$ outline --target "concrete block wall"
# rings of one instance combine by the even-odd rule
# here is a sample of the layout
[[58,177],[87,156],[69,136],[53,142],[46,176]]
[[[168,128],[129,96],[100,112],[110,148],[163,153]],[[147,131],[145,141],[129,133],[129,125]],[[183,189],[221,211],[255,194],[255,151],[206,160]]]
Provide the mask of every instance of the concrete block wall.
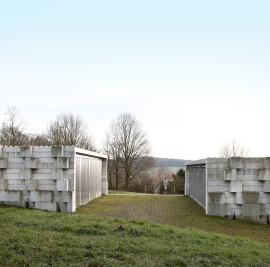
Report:
[[[270,219],[270,158],[242,158],[209,158],[204,160],[206,171],[206,202],[205,206],[206,214],[215,216],[219,216],[234,219],[247,219],[262,223],[269,223]],[[187,172],[186,179],[187,181],[186,188],[188,188],[189,180],[189,172]],[[192,162],[188,162],[186,166],[188,170],[192,166]],[[189,195],[188,189],[185,194]]]
[[[88,156],[99,157],[106,161],[106,157],[93,152],[79,149],[75,147],[0,147],[0,203],[10,205],[33,208],[51,211],[72,212],[76,211],[76,172],[75,159],[77,153],[83,153]],[[103,181],[106,178],[104,173]]]

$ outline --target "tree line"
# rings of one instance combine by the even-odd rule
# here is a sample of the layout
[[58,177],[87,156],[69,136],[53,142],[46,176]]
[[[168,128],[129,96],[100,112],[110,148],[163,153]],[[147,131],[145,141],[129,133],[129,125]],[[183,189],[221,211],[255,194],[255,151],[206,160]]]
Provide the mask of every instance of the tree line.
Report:
[[52,121],[47,125],[47,129],[42,133],[33,134],[27,132],[27,123],[16,107],[12,106],[7,109],[5,113],[5,117],[2,123],[0,131],[0,146],[74,146],[92,151],[103,152],[108,155],[108,180],[110,189],[120,189],[131,190],[138,190],[153,191],[155,186],[152,182],[148,170],[154,166],[154,161],[152,156],[150,143],[146,134],[143,130],[140,122],[131,113],[124,113],[119,115],[111,124],[102,149],[99,151],[94,143],[91,135],[88,131],[88,126],[80,116],[69,113],[64,113],[60,114]]
[[3,146],[76,146],[87,149],[96,151],[96,148],[92,140],[91,135],[88,134],[87,128],[87,124],[78,116],[72,115],[74,114],[65,113],[58,115],[55,120],[49,123],[47,130],[43,133],[32,134],[27,132],[27,123],[20,113],[16,107],[13,106],[6,109],[4,122],[3,120],[0,131],[0,145]]
[[[121,114],[111,122],[102,150],[98,150],[88,129],[88,125],[80,116],[69,113],[64,113],[60,114],[48,124],[46,130],[42,133],[38,133],[34,134],[27,132],[27,123],[23,117],[15,106],[11,106],[6,110],[4,119],[1,125],[0,132],[0,146],[74,146],[85,149],[98,152],[102,152],[108,155],[108,175],[109,189],[123,190],[146,193],[153,193],[168,194],[183,193],[184,189],[184,180],[185,174],[183,169],[180,169],[175,175],[168,168],[164,167],[155,168],[155,163],[151,153],[151,146],[147,135],[143,129],[141,124],[131,113],[125,113]],[[233,140],[231,143],[225,144],[221,147],[218,153],[220,157],[242,157],[250,155],[248,150]]]

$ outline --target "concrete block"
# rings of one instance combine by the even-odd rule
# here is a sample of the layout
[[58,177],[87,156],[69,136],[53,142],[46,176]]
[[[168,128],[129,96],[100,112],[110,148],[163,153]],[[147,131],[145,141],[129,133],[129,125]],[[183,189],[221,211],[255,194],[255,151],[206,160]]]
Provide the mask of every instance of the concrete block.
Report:
[[52,172],[52,179],[55,180],[63,180],[64,173],[63,169],[53,169]]
[[77,211],[76,210],[76,205],[75,201],[71,203],[67,203],[67,212],[70,213]]
[[7,158],[16,158],[20,157],[20,151],[19,147],[2,147],[2,149],[0,149],[0,157]]
[[43,158],[39,157],[41,158],[38,158],[38,169],[53,169],[55,164],[55,158],[47,157]]
[[242,205],[233,204],[233,203],[231,204],[227,204],[226,207],[226,215],[229,216],[239,218],[241,216],[242,212]]
[[37,190],[37,181],[35,180],[26,180],[25,182],[25,186],[26,190],[33,191]]
[[269,194],[270,190],[270,181],[265,181],[263,187],[263,192],[268,192]]
[[0,200],[1,202],[5,201],[5,191],[0,191]]
[[33,152],[32,157],[37,158],[49,158],[53,157],[51,155],[51,147],[38,147],[34,146],[33,148]]
[[6,180],[2,179],[0,179],[0,191],[5,191],[7,188],[6,184]]
[[0,201],[8,201],[17,202],[21,202],[22,198],[22,194],[21,191],[0,191]]
[[233,157],[229,159],[229,167],[232,169],[239,169],[243,168],[243,159],[241,158],[235,157]]
[[65,146],[64,149],[64,157],[75,158],[76,154],[75,151],[75,147],[73,146]]
[[224,169],[229,167],[228,163],[207,163],[207,169]]
[[[23,195],[22,197],[22,201],[27,202],[31,201],[30,200],[30,192],[29,195]],[[33,201],[33,203],[34,203],[34,202]]]
[[264,204],[269,204],[270,202],[270,193],[260,192],[259,195],[259,203]]
[[57,191],[53,191],[53,202],[62,202],[62,192]]
[[57,158],[55,164],[55,168],[58,169],[68,169],[70,166],[70,159],[68,158]]
[[6,169],[8,166],[8,159],[4,158],[0,158],[0,169]]
[[26,208],[27,204],[26,206],[26,202],[22,201],[4,201],[5,206],[6,205],[20,207]]
[[212,204],[208,203],[207,206],[207,215],[217,216],[224,217],[225,217],[226,213],[226,204]]
[[50,169],[42,169],[38,168],[38,169],[33,171],[33,179],[38,180],[51,180],[52,178],[52,170]]
[[30,201],[35,202],[51,202],[52,200],[52,192],[48,192],[36,191],[31,191],[30,194]]
[[75,191],[75,180],[73,179],[74,180],[69,180],[69,191]]
[[20,147],[20,157],[27,158],[31,158],[33,155],[33,149],[30,145],[30,147]]
[[108,193],[108,182],[102,182],[102,194],[107,195]]
[[223,188],[223,186],[226,190],[227,191],[228,191],[228,187],[230,182],[226,181],[207,181],[207,185],[208,189],[210,187],[218,187]]
[[24,168],[25,162],[24,158],[8,158],[8,164],[7,168],[10,170],[13,169],[19,169]]
[[242,193],[244,204],[259,204],[259,200],[260,196],[259,192],[244,192]]
[[231,169],[225,169],[224,172],[224,180],[226,181],[230,181],[231,179]]
[[26,186],[23,184],[8,184],[7,186],[7,190],[22,191],[26,190]]
[[268,219],[268,215],[261,215],[263,216],[259,216],[259,223],[263,224],[267,224],[269,222]]
[[227,164],[228,166],[229,162],[229,159],[227,158],[207,158],[206,161],[207,164],[218,164],[216,163]]
[[225,204],[234,204],[235,202],[235,193],[225,192],[224,191],[225,200]]
[[207,174],[210,175],[224,175],[224,169],[218,169],[220,168],[216,169],[207,169]]
[[35,208],[38,209],[43,210],[52,211],[56,212],[58,210],[58,206],[56,202],[35,202]]
[[236,181],[231,181],[229,187],[229,191],[232,192],[242,192],[242,182]]
[[75,193],[74,191],[72,192],[62,192],[62,197],[61,201],[63,202],[67,202],[72,203],[70,202],[75,202]]
[[258,175],[238,175],[237,178],[239,181],[254,181],[258,180]]
[[264,158],[264,168],[269,170],[270,168],[270,157],[266,157],[268,158]]
[[51,156],[55,158],[59,158],[64,157],[64,147],[62,146],[55,146],[51,147]]
[[60,202],[58,203],[59,207],[59,211],[62,212],[67,212],[67,203],[63,202]]
[[224,172],[224,180],[227,181],[237,180],[237,169],[225,169]]
[[243,215],[244,217],[248,217],[253,220],[258,220],[258,216],[263,215],[265,215],[265,206],[262,204],[244,204],[243,206],[242,204]]
[[37,189],[40,191],[44,190],[45,191],[55,191],[57,190],[56,181],[54,180],[38,180],[37,183]]
[[[72,180],[76,179],[75,178],[75,170],[73,169],[67,169],[63,170],[63,179]],[[62,170],[60,169],[55,169],[58,170]]]
[[20,178],[23,179],[27,180],[32,179],[33,179],[33,173],[32,169],[28,169],[22,168],[24,169],[20,169]]
[[270,182],[270,169],[261,169],[260,171],[259,169],[258,180],[269,180]]
[[15,179],[16,180],[20,179],[20,169],[7,169],[3,170],[3,172],[2,179],[11,180]]
[[215,204],[213,203],[221,204],[225,204],[225,194],[223,193],[218,193],[214,192],[216,193],[208,193],[208,203],[212,203]]
[[242,181],[243,192],[262,192],[263,190],[263,183],[265,182],[261,181]]
[[249,158],[245,157],[247,158],[243,158],[243,168],[246,169],[263,169],[264,167],[264,158]]
[[224,181],[224,173],[220,174],[207,174],[207,180],[210,181]]
[[57,191],[68,191],[69,189],[69,184],[68,180],[57,180],[56,183],[57,187]]
[[27,206],[28,204],[28,208],[35,208],[35,202],[30,201],[26,202],[28,203]]
[[25,158],[25,169],[37,169],[38,167],[38,160],[35,158]]
[[237,175],[248,175],[252,176],[254,175],[258,175],[258,169],[238,169],[237,171]]
[[242,192],[237,192],[235,195],[235,204],[239,204],[237,205],[242,204],[244,203],[244,202],[242,194]]

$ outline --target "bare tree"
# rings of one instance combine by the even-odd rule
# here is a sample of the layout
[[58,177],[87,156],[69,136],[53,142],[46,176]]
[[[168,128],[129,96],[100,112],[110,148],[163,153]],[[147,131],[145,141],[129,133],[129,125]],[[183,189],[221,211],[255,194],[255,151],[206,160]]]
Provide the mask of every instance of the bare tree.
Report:
[[241,145],[234,140],[232,142],[228,144],[224,144],[220,149],[219,152],[219,156],[224,158],[235,157],[246,157],[249,155],[249,151]]
[[[104,145],[104,151],[108,156],[108,174],[109,188],[113,190],[113,184],[115,184],[115,189],[118,190],[122,179],[122,175],[121,160],[120,161],[121,156],[120,152],[120,148],[117,143],[116,144],[112,137],[108,132]],[[115,183],[112,183],[114,179]]]
[[111,150],[114,155],[112,156],[117,158],[118,162],[120,162],[120,166],[123,172],[125,186],[125,190],[129,190],[130,181],[137,177],[141,174],[146,170],[153,166],[153,159],[150,155],[151,151],[148,139],[143,131],[140,123],[136,120],[134,116],[128,113],[123,113],[111,124],[110,133],[110,138]]
[[83,120],[79,116],[75,116],[72,114],[65,113],[58,116],[55,121],[51,122],[48,128],[47,133],[47,137],[51,145],[62,146],[75,146],[89,150],[96,151],[96,149],[92,141],[92,139],[87,130],[87,126]]
[[44,134],[28,134],[28,136],[27,145],[32,146],[50,146],[50,143],[46,135]]
[[19,112],[15,106],[10,106],[5,113],[5,119],[2,125],[0,132],[0,144],[3,146],[19,146],[26,145],[28,137],[27,136],[25,132],[25,127],[26,123],[24,119]]

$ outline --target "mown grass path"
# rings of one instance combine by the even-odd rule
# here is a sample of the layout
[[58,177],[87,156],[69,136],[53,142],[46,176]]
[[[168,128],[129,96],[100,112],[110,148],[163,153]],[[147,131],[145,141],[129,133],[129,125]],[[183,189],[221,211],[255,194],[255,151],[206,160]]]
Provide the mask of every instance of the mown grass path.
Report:
[[262,242],[270,242],[270,225],[266,225],[240,220],[231,220],[223,218],[210,216],[205,215],[204,210],[187,196],[172,197],[174,196],[149,196],[137,195],[127,196],[107,195],[92,201],[78,209],[76,213],[116,217],[120,218],[148,220],[160,223],[174,225],[183,228],[191,227],[211,232],[226,234],[232,236],[239,236],[248,237],[254,240]]

